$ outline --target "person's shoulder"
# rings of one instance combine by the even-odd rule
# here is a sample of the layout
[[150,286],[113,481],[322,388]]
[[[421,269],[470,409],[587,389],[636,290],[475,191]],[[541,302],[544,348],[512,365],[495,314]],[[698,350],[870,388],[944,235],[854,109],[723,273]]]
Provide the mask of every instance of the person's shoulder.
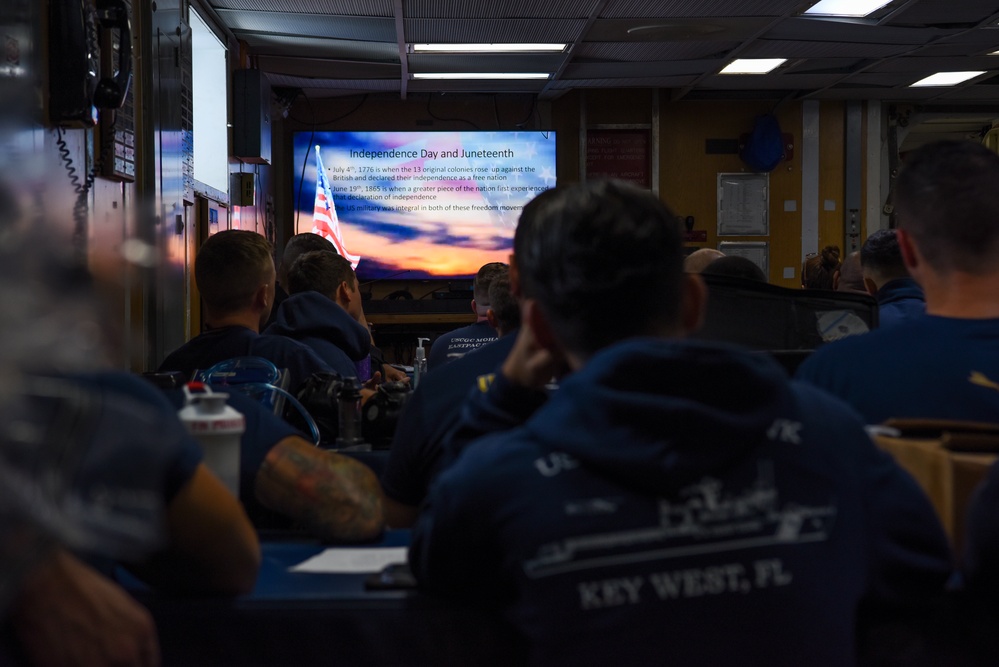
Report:
[[508,431],[486,435],[474,441],[464,448],[454,463],[445,469],[438,477],[438,483],[447,486],[466,488],[473,493],[484,494],[487,488],[498,489],[508,489],[511,480],[523,479],[525,474],[544,453],[527,429],[520,427]]
[[849,372],[865,373],[869,368],[867,360],[874,362],[887,351],[895,351],[904,350],[906,341],[915,340],[924,340],[927,335],[924,322],[920,318],[886,327],[880,327],[869,332],[850,336],[824,344],[814,350],[801,365],[794,376],[800,379],[810,379],[820,370],[824,373],[836,368],[838,373]]
[[173,411],[173,407],[162,391],[147,380],[138,375],[126,371],[106,370],[91,371],[75,373],[63,376],[67,379],[91,390],[96,390],[111,394],[126,396],[132,400],[153,406],[160,410]]

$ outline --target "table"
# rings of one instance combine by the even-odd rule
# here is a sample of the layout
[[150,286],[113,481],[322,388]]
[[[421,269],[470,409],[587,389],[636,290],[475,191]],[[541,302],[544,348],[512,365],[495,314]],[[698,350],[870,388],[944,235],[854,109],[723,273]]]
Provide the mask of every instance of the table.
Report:
[[[287,569],[323,551],[326,546],[314,541],[266,539],[262,544],[263,561],[256,588],[250,594],[232,599],[215,598],[179,599],[150,592],[126,576],[121,580],[152,613],[158,627],[164,666],[231,665],[249,666],[282,665],[428,665],[522,665],[524,650],[514,631],[490,612],[428,597],[413,590],[374,591],[365,589],[366,574],[322,574],[291,572]],[[408,546],[409,531],[390,530],[375,547]]]

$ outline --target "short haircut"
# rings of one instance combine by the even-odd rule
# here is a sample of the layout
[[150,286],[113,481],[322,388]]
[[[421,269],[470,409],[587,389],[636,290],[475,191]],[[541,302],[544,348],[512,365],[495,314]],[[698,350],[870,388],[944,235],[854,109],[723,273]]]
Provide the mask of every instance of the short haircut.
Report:
[[903,260],[896,234],[895,229],[882,229],[874,232],[866,239],[860,251],[861,266],[876,281],[904,277],[908,275],[908,271]]
[[759,266],[748,258],[736,255],[732,255],[718,258],[708,264],[701,270],[701,274],[728,276],[760,282],[768,282],[767,277]]
[[326,250],[306,252],[300,255],[291,266],[288,271],[288,286],[289,295],[307,291],[315,291],[334,299],[336,292],[341,283],[346,281],[351,285],[355,285],[356,277],[349,261],[337,254]]
[[898,226],[909,234],[925,262],[933,269],[940,272],[962,271],[975,275],[997,269],[996,254],[999,248],[999,156],[978,142],[949,140],[929,143],[909,153],[904,160],[893,190],[893,202]]
[[508,265],[501,262],[492,262],[484,265],[479,269],[473,281],[473,298],[479,307],[487,307],[492,304],[489,298],[489,288],[493,280],[500,275],[506,275],[508,271]]
[[684,260],[684,271],[691,273],[700,273],[709,265],[716,260],[725,256],[723,252],[712,248],[700,248],[690,253]]
[[840,291],[851,291],[866,292],[864,284],[862,265],[861,251],[855,251],[848,254],[841,264],[838,284],[836,285],[836,289]]
[[804,263],[802,271],[802,285],[809,289],[833,289],[833,275],[840,266],[840,250],[838,246],[830,245],[824,247],[819,254],[810,256]]
[[287,280],[287,274],[296,259],[305,253],[315,251],[323,251],[336,253],[336,248],[327,238],[311,232],[293,235],[286,244],[281,259],[279,270],[282,283]]
[[489,295],[490,307],[494,312],[500,332],[505,334],[520,326],[521,314],[519,302],[512,293],[509,272],[496,276],[491,283],[489,289]]
[[523,296],[536,299],[563,345],[570,351],[587,357],[606,346],[630,336],[661,334],[678,326],[683,278],[682,236],[675,214],[655,196],[626,182],[599,180],[548,190],[524,207],[515,235],[514,250]]
[[266,238],[255,232],[240,230],[225,230],[211,236],[202,244],[195,261],[195,280],[203,301],[208,311],[215,316],[229,315],[251,305],[253,296],[261,285],[273,279],[272,247]]

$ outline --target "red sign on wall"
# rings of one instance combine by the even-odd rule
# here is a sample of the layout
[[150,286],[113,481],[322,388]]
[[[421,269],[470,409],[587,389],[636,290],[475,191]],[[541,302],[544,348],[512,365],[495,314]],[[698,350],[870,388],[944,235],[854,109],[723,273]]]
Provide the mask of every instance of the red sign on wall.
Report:
[[586,179],[613,178],[631,182],[648,190],[651,186],[650,131],[642,129],[593,129],[587,131]]

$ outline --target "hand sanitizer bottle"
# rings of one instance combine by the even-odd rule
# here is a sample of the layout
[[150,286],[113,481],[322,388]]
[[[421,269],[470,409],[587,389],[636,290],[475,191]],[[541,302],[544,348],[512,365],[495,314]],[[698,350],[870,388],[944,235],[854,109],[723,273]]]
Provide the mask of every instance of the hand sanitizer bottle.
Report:
[[427,369],[426,351],[422,344],[429,341],[429,338],[422,338],[417,338],[418,343],[415,354],[413,377],[412,385],[415,390]]

